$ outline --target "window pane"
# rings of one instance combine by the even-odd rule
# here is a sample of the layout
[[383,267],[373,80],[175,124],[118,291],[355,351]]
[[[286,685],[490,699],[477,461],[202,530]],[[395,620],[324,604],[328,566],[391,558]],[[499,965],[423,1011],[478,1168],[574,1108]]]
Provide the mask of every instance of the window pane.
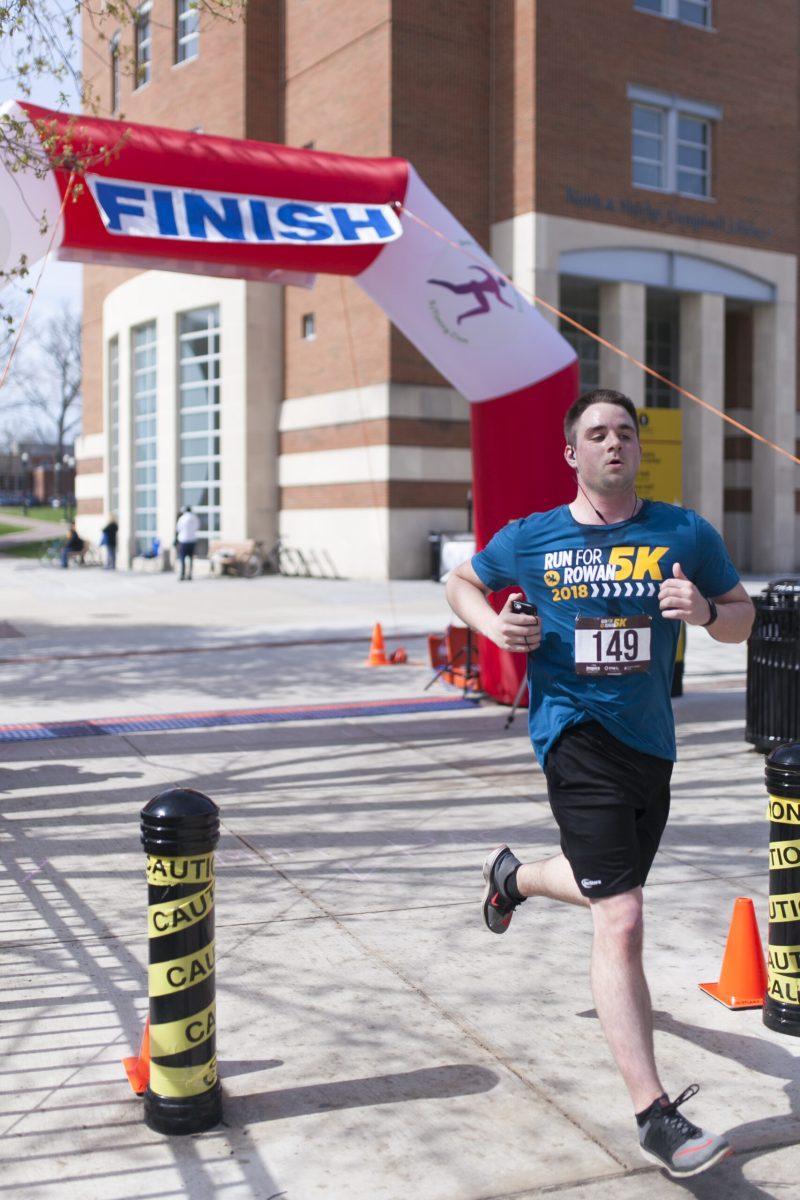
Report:
[[[679,300],[676,294],[667,294],[648,289],[646,301],[646,364],[671,381],[678,383],[679,345]],[[648,407],[659,407],[672,408],[680,406],[680,397],[671,387],[647,374],[645,380],[645,402]]]
[[119,449],[120,437],[119,414],[119,346],[117,336],[109,340],[108,349],[108,385],[109,435],[110,465],[109,476],[109,498],[111,514],[119,513]]
[[711,24],[710,0],[679,0],[678,16],[679,20],[705,27]]
[[220,437],[211,435],[220,427],[220,385],[211,381],[220,378],[220,356],[219,309],[215,306],[180,315],[178,333],[180,436],[180,504],[190,505],[200,520],[202,533],[198,540],[198,552],[202,557],[208,553],[209,532],[218,533],[221,525],[220,490]]
[[707,144],[708,136],[708,122],[702,119],[694,118],[680,114],[678,121],[678,137],[680,141],[702,146]]
[[[588,330],[599,332],[599,286],[593,283],[562,276],[560,306],[563,313],[577,321]],[[599,386],[599,345],[597,341],[562,319],[559,326],[560,332],[578,354],[580,377],[578,391],[583,392]]]
[[638,133],[649,133],[661,136],[663,132],[663,111],[659,109],[636,104],[633,108],[633,128]]
[[635,133],[633,137],[633,154],[635,158],[648,160],[656,162],[660,162],[661,158],[661,139],[640,134]]
[[665,0],[635,0],[634,6],[636,10],[661,14],[663,13]]
[[133,460],[135,465],[133,483],[133,521],[135,548],[137,553],[149,551],[157,534],[157,482],[156,357],[156,326],[154,321],[133,330],[131,337],[132,365],[131,393],[132,411]]
[[701,174],[692,174],[679,170],[677,182],[678,190],[682,193],[687,193],[691,195],[706,196],[708,188],[706,176]]
[[706,151],[702,149],[698,149],[684,145],[679,144],[677,160],[679,167],[687,167],[704,173],[706,169]]
[[151,4],[148,2],[141,5],[137,11],[135,18],[135,73],[134,88],[140,87],[149,82],[151,77],[151,49],[152,45],[151,26]]
[[176,0],[176,23],[175,27],[176,39],[176,62],[184,62],[197,56],[199,52],[199,15],[198,0]]
[[633,182],[638,185],[659,188],[663,187],[663,171],[661,166],[648,163],[633,162]]
[[190,312],[183,313],[180,318],[180,331],[181,335],[193,332],[207,331],[218,327],[218,309],[214,307],[194,310]]

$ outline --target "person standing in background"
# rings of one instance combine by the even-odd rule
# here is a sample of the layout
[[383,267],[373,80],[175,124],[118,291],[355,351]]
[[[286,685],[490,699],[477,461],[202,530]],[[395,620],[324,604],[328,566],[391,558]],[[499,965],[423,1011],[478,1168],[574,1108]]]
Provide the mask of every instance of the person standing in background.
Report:
[[182,509],[177,522],[176,531],[176,539],[178,555],[181,567],[179,580],[192,580],[193,562],[196,552],[196,543],[200,528],[199,518],[192,511],[191,506],[187,506]]
[[109,521],[103,528],[101,538],[101,543],[105,546],[106,552],[106,558],[105,569],[111,570],[115,570],[116,566],[116,557],[118,530],[118,525],[115,515],[111,514]]

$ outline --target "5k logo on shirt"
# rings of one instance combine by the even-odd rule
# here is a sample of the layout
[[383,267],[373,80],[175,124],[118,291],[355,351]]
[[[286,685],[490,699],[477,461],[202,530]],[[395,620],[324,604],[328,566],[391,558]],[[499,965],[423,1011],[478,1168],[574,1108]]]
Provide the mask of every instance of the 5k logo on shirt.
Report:
[[[597,595],[597,588],[588,585],[629,582],[641,584],[646,581],[652,584],[664,579],[660,561],[668,550],[668,546],[628,546],[622,545],[609,548],[586,548],[555,551],[544,554],[544,585],[552,590],[554,601]],[[642,594],[645,588],[637,587],[636,594]],[[647,590],[651,595],[654,589],[650,586]]]

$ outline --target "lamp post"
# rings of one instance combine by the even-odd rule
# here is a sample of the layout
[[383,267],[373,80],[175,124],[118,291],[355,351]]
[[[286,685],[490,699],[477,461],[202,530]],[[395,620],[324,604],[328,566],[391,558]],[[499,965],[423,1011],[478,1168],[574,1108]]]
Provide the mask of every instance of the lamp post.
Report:
[[20,461],[22,468],[22,478],[23,494],[22,505],[23,515],[27,515],[28,503],[31,489],[30,482],[29,466],[30,462],[30,455],[27,451],[23,451],[20,455]]
[[[70,493],[66,500],[66,516],[68,521],[72,520],[75,514],[73,505],[74,495],[74,476],[73,474]],[[64,454],[62,460],[65,467],[69,470],[74,470],[76,460],[71,454]]]
[[54,497],[53,495],[54,506],[59,509],[62,507],[61,500],[61,477],[62,465],[61,461],[54,459],[53,466],[53,481]]

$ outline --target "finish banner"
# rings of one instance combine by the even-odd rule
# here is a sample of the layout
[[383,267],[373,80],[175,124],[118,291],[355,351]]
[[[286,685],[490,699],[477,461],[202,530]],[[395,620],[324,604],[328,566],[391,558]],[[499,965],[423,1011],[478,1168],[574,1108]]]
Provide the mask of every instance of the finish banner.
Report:
[[[572,477],[563,460],[562,416],[578,391],[576,352],[516,289],[476,241],[430,191],[407,161],[397,158],[363,158],[55,112],[21,101],[0,109],[0,119],[24,122],[52,170],[12,172],[0,166],[0,269],[11,271],[23,255],[30,266],[44,255],[56,222],[55,254],[61,259],[311,286],[317,273],[352,275],[410,341],[471,404],[474,519],[479,550],[507,522],[571,499]],[[525,666],[525,656],[510,656],[483,642],[481,649],[481,683],[491,696],[512,702]],[[61,160],[80,163],[83,174],[63,204],[72,176]]]

